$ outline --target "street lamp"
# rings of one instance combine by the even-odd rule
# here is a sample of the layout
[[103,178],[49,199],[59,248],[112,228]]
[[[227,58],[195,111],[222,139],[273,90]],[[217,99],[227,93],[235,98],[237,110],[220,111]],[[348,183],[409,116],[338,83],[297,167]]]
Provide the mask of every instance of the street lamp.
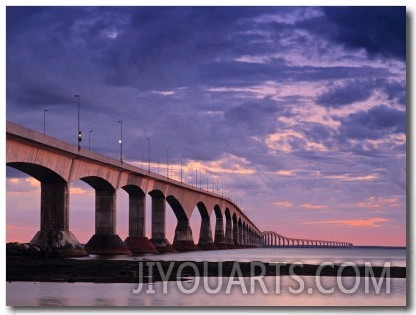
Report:
[[121,120],[119,120],[118,123],[120,123],[120,137],[119,141],[120,147],[120,162],[123,163],[123,130],[122,126],[123,121]]
[[168,149],[164,150],[166,151],[167,157],[167,166],[166,170],[167,174],[167,178],[169,178],[169,172],[168,174],[169,170],[169,151]]
[[89,129],[89,139],[88,144],[89,142],[88,147],[90,151],[91,147],[91,145],[90,147],[91,141],[91,133],[93,132],[92,128],[90,131]]
[[76,94],[78,95],[74,95],[75,97],[78,101],[78,151],[80,151],[80,143],[82,140],[82,132],[80,128],[80,95]]
[[43,128],[43,133],[46,134],[46,112],[48,112],[48,110],[46,109],[44,109],[44,113]]
[[147,138],[148,142],[148,171],[150,174],[150,138],[151,137]]
[[183,165],[182,161],[182,157],[181,160],[181,175],[180,173],[181,182],[182,184],[182,163]]

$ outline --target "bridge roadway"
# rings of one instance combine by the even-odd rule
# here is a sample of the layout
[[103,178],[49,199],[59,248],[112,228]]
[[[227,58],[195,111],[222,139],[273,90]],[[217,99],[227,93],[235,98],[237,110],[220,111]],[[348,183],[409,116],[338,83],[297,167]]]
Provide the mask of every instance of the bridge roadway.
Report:
[[263,246],[268,247],[352,247],[353,245],[352,243],[335,241],[319,240],[303,239],[289,238],[277,233],[273,231],[264,231],[262,234],[262,242]]
[[[40,229],[29,243],[33,245],[58,251],[64,256],[86,255],[85,249],[89,254],[119,254],[191,250],[198,249],[220,249],[262,246],[262,232],[244,213],[236,204],[224,197],[122,162],[83,148],[79,150],[77,146],[7,121],[6,132],[6,164],[36,178],[41,184],[41,203],[40,208],[41,216]],[[90,185],[95,191],[95,233],[83,248],[70,230],[69,223],[69,183],[79,179]],[[129,195],[129,232],[124,243],[116,233],[116,193],[117,189],[124,189]],[[177,220],[173,244],[168,241],[165,234],[166,202],[172,208]],[[200,235],[198,243],[194,244],[189,220],[195,208],[201,217]],[[151,240],[145,237],[145,211],[146,193],[151,196],[152,221]],[[214,238],[212,234],[210,220],[211,215],[215,215],[216,219]]]

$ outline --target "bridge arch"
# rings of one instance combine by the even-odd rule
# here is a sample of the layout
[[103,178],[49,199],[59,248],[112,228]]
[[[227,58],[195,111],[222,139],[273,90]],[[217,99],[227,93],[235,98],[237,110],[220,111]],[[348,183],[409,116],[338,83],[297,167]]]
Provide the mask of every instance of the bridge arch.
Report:
[[59,182],[66,183],[66,181],[60,174],[49,168],[42,165],[32,163],[22,162],[9,162],[5,165],[16,169],[36,179],[40,182],[44,182],[55,183]]
[[151,225],[151,240],[150,240],[159,252],[170,252],[175,251],[173,247],[166,237],[166,201],[164,193],[159,189],[154,189],[148,192],[151,198],[151,218],[152,216]]
[[172,209],[177,219],[177,225],[175,229],[175,234],[173,243],[173,247],[177,250],[181,251],[186,250],[192,250],[196,249],[193,239],[191,227],[190,228],[188,217],[184,209],[181,204],[175,196],[170,195],[166,197],[166,200]]
[[95,233],[87,243],[85,247],[88,252],[92,254],[128,254],[131,252],[116,233],[116,189],[112,184],[103,178],[96,176],[88,176],[80,178],[80,179],[92,187],[95,191]]
[[224,225],[224,221],[225,213],[224,211],[224,216],[219,205],[217,203],[214,207],[215,219],[216,217],[215,224],[215,237],[214,241],[216,248],[221,249],[227,248],[225,240]]
[[141,187],[135,184],[127,184],[121,187],[128,195],[129,204],[128,207],[128,235],[124,242],[131,251],[136,254],[149,253],[156,253],[157,251],[153,244],[149,240],[146,236],[146,194]]
[[[214,249],[215,247],[213,243],[211,226],[211,222],[209,213],[204,203],[200,201],[197,205],[198,210],[201,217],[201,221],[199,237],[198,246],[199,249]],[[217,233],[216,229],[214,233]]]
[[84,255],[87,253],[82,248],[79,242],[69,229],[69,194],[68,183],[60,174],[49,168],[39,164],[24,162],[9,162],[5,164],[34,178],[40,182],[40,229],[30,241],[30,245],[36,245],[42,248],[53,248],[62,252],[64,256],[70,247],[74,255]]

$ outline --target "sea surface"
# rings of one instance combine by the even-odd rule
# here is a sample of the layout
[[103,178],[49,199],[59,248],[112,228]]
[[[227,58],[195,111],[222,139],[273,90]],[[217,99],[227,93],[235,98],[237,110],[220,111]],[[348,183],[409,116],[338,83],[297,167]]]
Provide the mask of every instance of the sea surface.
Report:
[[[151,283],[142,285],[129,283],[62,283],[40,282],[16,282],[6,283],[6,304],[16,306],[191,306],[406,306],[406,279],[359,277],[271,276],[259,278],[238,277],[238,270],[235,277],[194,277],[190,275],[183,280]],[[369,262],[373,266],[383,266],[388,262],[392,266],[406,266],[406,248],[372,247],[354,247],[352,248],[265,248],[210,251],[201,251],[140,256],[120,256],[104,257],[92,256],[84,259],[118,259],[148,261],[234,261],[242,262],[257,261],[268,263],[286,263],[320,264],[328,261],[336,264],[351,263],[359,265]]]

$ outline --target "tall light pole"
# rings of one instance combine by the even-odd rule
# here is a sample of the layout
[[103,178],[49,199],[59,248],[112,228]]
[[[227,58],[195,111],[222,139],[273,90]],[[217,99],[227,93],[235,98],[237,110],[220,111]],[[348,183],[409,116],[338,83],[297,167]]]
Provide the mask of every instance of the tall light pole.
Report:
[[123,123],[122,125],[123,121],[121,120],[119,120],[118,123],[120,123],[120,137],[119,141],[120,147],[120,162],[123,163],[123,127],[122,129]]
[[44,113],[43,126],[43,133],[46,134],[46,112],[48,112],[48,110],[46,109],[44,109]]
[[91,147],[91,133],[93,132],[92,128],[90,131],[89,129],[89,136],[88,141],[89,139],[88,143],[88,147],[90,151]]
[[75,97],[78,101],[78,151],[80,151],[80,144],[82,140],[82,132],[80,128],[80,95],[76,94],[78,95],[74,95]]
[[181,159],[181,175],[180,173],[181,182],[182,184],[182,157]]
[[169,178],[169,173],[168,175],[169,169],[169,151],[170,150],[166,149],[167,159],[167,166],[166,170],[167,174],[167,178]]
[[148,171],[150,174],[150,138],[151,137],[147,138],[148,142]]

